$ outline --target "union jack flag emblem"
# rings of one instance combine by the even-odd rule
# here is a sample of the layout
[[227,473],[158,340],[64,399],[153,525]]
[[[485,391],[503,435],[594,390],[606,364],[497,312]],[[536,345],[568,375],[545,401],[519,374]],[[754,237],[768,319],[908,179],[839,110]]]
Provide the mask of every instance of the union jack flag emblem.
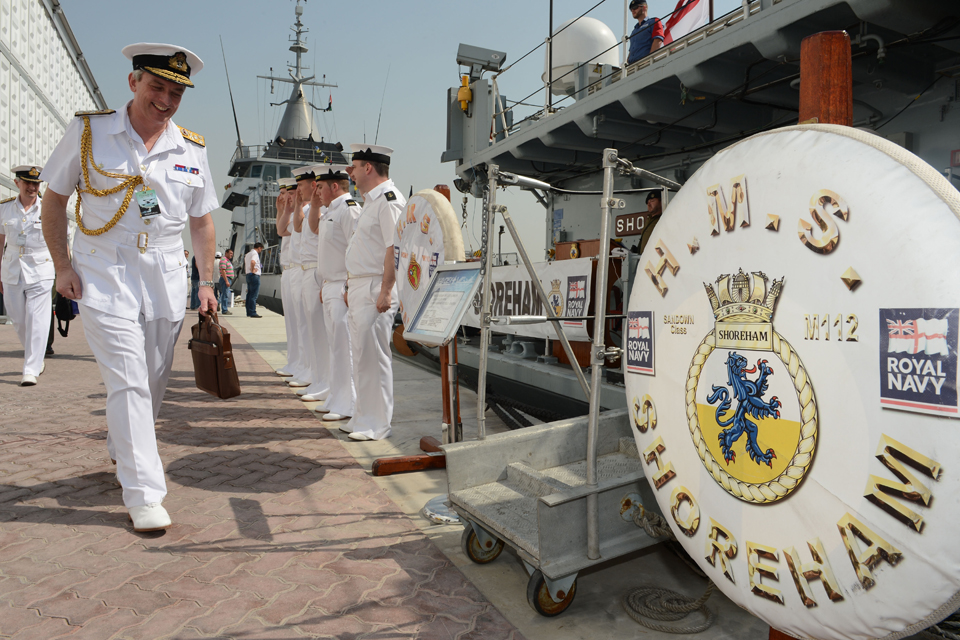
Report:
[[886,319],[888,329],[890,337],[914,336],[916,332],[916,324],[914,320],[906,321],[902,321]]
[[569,293],[575,298],[581,298],[585,297],[585,286],[583,280],[574,280],[570,285],[569,289]]

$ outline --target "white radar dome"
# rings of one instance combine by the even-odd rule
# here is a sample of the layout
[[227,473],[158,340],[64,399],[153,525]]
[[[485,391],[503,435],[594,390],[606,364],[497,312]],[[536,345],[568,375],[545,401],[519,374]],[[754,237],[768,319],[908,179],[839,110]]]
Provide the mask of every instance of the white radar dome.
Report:
[[[601,74],[593,71],[597,64],[619,65],[618,47],[619,39],[603,21],[584,16],[578,20],[569,20],[555,30],[556,35],[553,40],[553,85],[552,93],[556,95],[570,95],[574,93],[577,73],[574,69],[582,63],[591,63],[589,77],[590,83],[600,79]],[[549,78],[549,50],[545,55],[544,72],[541,78],[545,84]]]

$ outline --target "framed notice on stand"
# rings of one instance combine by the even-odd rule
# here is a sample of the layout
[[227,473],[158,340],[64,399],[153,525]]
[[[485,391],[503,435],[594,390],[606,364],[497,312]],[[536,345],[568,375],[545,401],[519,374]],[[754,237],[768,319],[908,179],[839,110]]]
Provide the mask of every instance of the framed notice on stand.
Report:
[[481,282],[479,262],[440,265],[429,282],[427,290],[409,325],[405,327],[403,338],[428,346],[443,346],[455,337],[465,313],[472,303]]

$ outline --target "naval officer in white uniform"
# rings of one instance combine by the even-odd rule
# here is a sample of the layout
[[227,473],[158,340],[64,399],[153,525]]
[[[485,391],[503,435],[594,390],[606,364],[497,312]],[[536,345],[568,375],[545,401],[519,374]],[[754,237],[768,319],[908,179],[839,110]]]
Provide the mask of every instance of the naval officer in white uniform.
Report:
[[360,205],[349,195],[349,180],[345,165],[326,165],[317,171],[317,192],[326,211],[318,223],[318,260],[317,277],[322,283],[322,301],[331,373],[329,394],[322,410],[325,414],[321,420],[329,422],[341,421],[353,417],[356,395],[353,379],[353,367],[350,340],[348,310],[343,295],[347,277],[345,258],[347,245],[355,230],[361,211]]
[[308,360],[310,372],[309,377],[311,384],[300,394],[303,401],[321,401],[326,399],[329,391],[329,382],[330,372],[326,331],[324,327],[323,307],[320,298],[321,285],[316,278],[318,242],[317,227],[323,208],[316,194],[317,183],[315,181],[316,172],[320,165],[297,168],[292,172],[297,180],[297,190],[303,200],[308,203],[304,205],[304,219],[301,226],[301,264],[304,274],[301,283],[301,301],[305,322],[301,335],[305,341],[303,348]]
[[[301,255],[302,245],[302,230],[304,215],[304,201],[299,187],[295,186],[293,192],[293,199],[288,226],[290,234],[290,251],[292,272],[291,285],[291,301],[290,310],[300,354],[299,359],[299,370],[295,372],[293,376],[285,379],[288,385],[298,390],[298,394],[302,395],[311,383],[310,376],[309,359],[304,351],[306,343],[304,310],[302,300],[302,285],[304,274]],[[285,317],[288,311],[284,306]]]
[[[175,345],[183,323],[187,282],[181,233],[188,222],[200,277],[200,313],[217,310],[212,278],[216,231],[210,213],[219,206],[202,136],[174,124],[172,118],[192,77],[202,68],[202,61],[192,52],[175,45],[143,43],[125,47],[122,52],[134,65],[127,82],[134,97],[120,110],[79,115],[68,127],[40,176],[50,186],[43,200],[43,231],[56,268],[58,292],[81,305],[85,334],[99,366],[107,392],[108,451],[117,464],[117,474],[135,531],[165,530],[172,522],[161,504],[166,492],[163,466],[157,448],[154,426],[170,375]],[[67,201],[77,188],[83,211],[72,212],[78,223],[71,264],[67,249]]]
[[0,263],[0,292],[3,296],[7,314],[13,323],[19,340],[24,348],[24,361],[20,386],[33,386],[44,369],[44,358],[50,327],[52,310],[51,293],[55,275],[54,265],[43,237],[41,226],[41,205],[38,197],[42,167],[23,165],[12,168],[19,196],[0,202],[0,249],[2,256]]
[[281,300],[284,311],[284,319],[287,341],[287,364],[276,371],[282,377],[294,377],[301,371],[300,358],[301,351],[292,309],[293,292],[292,285],[294,275],[290,257],[291,251],[290,247],[292,223],[292,214],[294,196],[293,191],[296,187],[296,181],[292,178],[281,178],[277,181],[281,189],[276,202],[277,215],[276,222],[278,235],[281,239],[280,245],[281,249],[279,261],[282,269],[281,282]]
[[390,435],[393,410],[393,378],[390,339],[393,322],[399,304],[395,284],[396,274],[393,239],[396,225],[406,201],[389,178],[390,147],[352,143],[353,154],[350,175],[365,199],[356,230],[346,250],[345,262],[348,273],[347,295],[357,401],[353,417],[341,430],[349,432],[351,439],[360,441],[384,439]]

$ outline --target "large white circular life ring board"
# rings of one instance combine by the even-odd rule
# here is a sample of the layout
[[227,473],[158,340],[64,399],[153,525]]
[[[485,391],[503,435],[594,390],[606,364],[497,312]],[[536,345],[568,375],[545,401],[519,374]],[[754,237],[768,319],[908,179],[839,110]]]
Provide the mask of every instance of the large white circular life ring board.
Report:
[[463,241],[456,214],[450,202],[439,192],[429,189],[420,191],[411,196],[397,223],[394,241],[396,280],[400,305],[399,310],[405,326],[408,326],[408,318],[415,313],[437,267],[447,261],[464,261]]
[[752,137],[716,154],[683,186],[656,228],[642,256],[628,311],[626,395],[645,472],[661,509],[681,544],[728,597],[780,631],[802,638],[833,639],[904,638],[940,620],[960,607],[960,408],[957,386],[960,303],[960,194],[937,171],[897,145],[869,133],[829,124],[790,127]]

